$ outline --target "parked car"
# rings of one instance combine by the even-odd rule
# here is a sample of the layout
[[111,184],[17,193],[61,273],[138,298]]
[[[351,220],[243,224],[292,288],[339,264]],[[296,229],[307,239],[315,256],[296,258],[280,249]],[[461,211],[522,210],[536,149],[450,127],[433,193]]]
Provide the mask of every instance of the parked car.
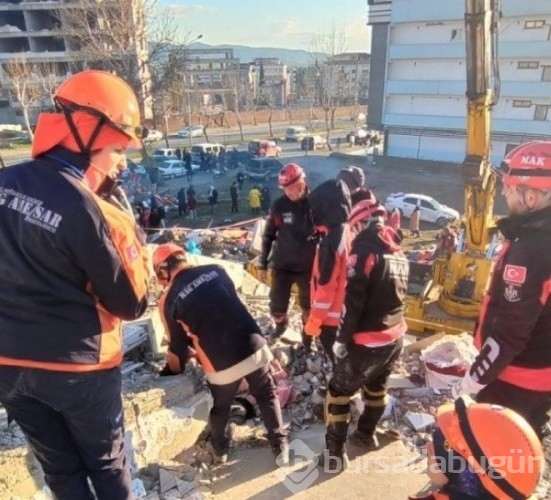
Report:
[[164,135],[165,134],[160,131],[151,129],[152,130],[148,129],[148,133],[146,139],[145,137],[144,142],[148,143],[153,142],[164,139]]
[[[180,177],[186,175],[185,163],[181,160],[168,160],[158,167],[159,173],[162,178],[169,179]],[[193,163],[192,166],[193,169]]]
[[285,136],[285,141],[290,142],[296,142],[301,141],[304,136],[308,134],[306,127],[302,126],[291,126],[286,129]]
[[384,204],[385,208],[389,212],[395,208],[399,210],[401,215],[409,218],[416,206],[420,206],[420,220],[434,223],[440,227],[444,227],[448,223],[459,219],[459,213],[458,211],[443,204],[431,197],[426,195],[413,193],[392,193],[387,198]]
[[278,146],[276,142],[272,140],[257,140],[249,142],[248,147],[248,152],[252,155],[258,156],[277,157],[281,156],[282,148]]
[[202,137],[204,134],[204,129],[202,125],[195,125],[197,126],[186,127],[178,132],[177,134],[178,136],[183,138],[196,137]]
[[250,160],[245,169],[245,177],[250,180],[257,181],[262,181],[266,182],[277,177],[280,171],[284,166],[282,162],[274,158],[264,157],[258,157]]
[[308,150],[323,149],[327,147],[327,140],[319,135],[308,135],[303,138],[301,142],[301,150]]
[[120,177],[123,180],[129,178],[133,175],[136,175],[141,178],[145,178],[147,174],[147,171],[144,165],[139,164],[130,159],[127,159],[127,169],[121,172]]
[[172,159],[177,159],[176,150],[176,148],[157,148],[159,149],[155,149],[151,157],[152,158],[157,161],[159,160],[162,161]]

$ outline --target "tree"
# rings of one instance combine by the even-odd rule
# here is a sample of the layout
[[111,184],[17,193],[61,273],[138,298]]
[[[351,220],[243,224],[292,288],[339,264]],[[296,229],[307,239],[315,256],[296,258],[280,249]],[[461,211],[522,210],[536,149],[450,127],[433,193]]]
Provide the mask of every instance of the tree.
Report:
[[331,130],[334,128],[334,117],[340,101],[342,97],[342,80],[339,75],[337,66],[331,63],[331,58],[337,54],[344,52],[346,49],[346,37],[344,33],[333,26],[330,32],[316,36],[312,42],[312,53],[322,54],[320,61],[317,57],[315,61],[316,75],[316,83],[321,92],[321,105],[323,105],[326,130],[326,138],[329,149],[331,150],[330,141]]
[[8,81],[12,95],[12,100],[18,102],[20,105],[25,126],[31,140],[34,138],[33,125],[36,113],[45,107],[53,107],[52,97],[55,90],[63,77],[60,74],[60,67],[54,63],[28,63],[22,59],[17,59],[3,65],[4,73]]

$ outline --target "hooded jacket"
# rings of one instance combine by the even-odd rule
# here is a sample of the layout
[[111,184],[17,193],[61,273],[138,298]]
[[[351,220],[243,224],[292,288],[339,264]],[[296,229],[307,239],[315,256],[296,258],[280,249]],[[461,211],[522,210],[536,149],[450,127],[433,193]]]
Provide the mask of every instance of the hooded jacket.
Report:
[[497,226],[507,240],[495,262],[488,291],[483,300],[475,334],[475,345],[481,350],[471,367],[470,373],[474,380],[482,384],[489,384],[496,378],[529,390],[551,392],[551,288],[551,255],[548,250],[551,246],[551,206],[541,210],[501,219]]
[[307,196],[297,201],[290,200],[287,196],[283,195],[274,200],[270,210],[262,240],[262,248],[259,263],[261,269],[267,269],[269,255],[271,262],[271,266],[275,269],[300,273],[310,273],[316,247],[316,241],[314,229],[311,218],[309,201]]
[[350,207],[350,197],[348,189],[342,181],[336,180],[330,180],[321,184],[310,194],[309,199],[314,225],[320,237],[316,250],[312,271],[311,284],[311,308],[310,317],[315,319],[321,325],[338,327],[343,306],[346,281],[346,264],[350,247],[351,237],[347,223]]
[[346,288],[344,311],[338,334],[337,341],[344,343],[352,341],[357,344],[376,347],[393,343],[405,334],[407,327],[404,318],[404,304],[408,280],[409,264],[400,246],[401,239],[391,227],[380,224],[372,223],[353,240],[348,260],[348,276]]
[[129,320],[140,317],[147,305],[148,268],[146,254],[136,230],[133,218],[99,197],[87,187],[82,174],[88,159],[58,146],[35,160],[0,170],[0,353],[0,364],[66,372],[89,371],[112,368],[121,362],[123,353],[120,318]]

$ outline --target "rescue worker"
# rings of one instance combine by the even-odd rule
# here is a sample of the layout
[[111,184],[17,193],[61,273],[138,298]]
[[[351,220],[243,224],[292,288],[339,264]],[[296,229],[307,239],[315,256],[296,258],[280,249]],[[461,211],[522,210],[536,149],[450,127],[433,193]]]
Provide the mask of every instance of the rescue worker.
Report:
[[313,337],[319,336],[325,352],[334,364],[333,348],[343,306],[346,281],[346,267],[351,239],[347,222],[350,210],[350,196],[347,188],[342,181],[330,180],[323,183],[313,190],[309,196],[309,200],[316,232],[320,235],[312,268],[311,289],[311,309],[309,317],[304,327],[305,333]]
[[146,310],[148,278],[147,255],[138,234],[133,215],[121,193],[115,189],[117,174],[126,168],[125,150],[131,145],[140,144],[145,132],[141,127],[138,102],[132,89],[121,78],[106,72],[89,70],[72,75],[61,84],[54,96],[57,112],[39,114],[32,150],[32,160],[0,171],[0,267],[0,401],[25,434],[31,449],[43,468],[46,483],[57,499],[134,499],[125,454],[120,364],[123,354],[120,319],[133,320]]
[[346,440],[350,415],[350,399],[360,388],[365,408],[358,421],[357,428],[350,437],[351,444],[366,450],[377,448],[378,444],[375,434],[375,428],[383,413],[387,401],[386,384],[394,365],[402,350],[403,337],[407,329],[404,317],[404,303],[407,286],[408,262],[400,246],[401,240],[392,228],[384,225],[386,210],[373,198],[355,204],[350,213],[349,224],[358,233],[353,241],[348,260],[348,270],[343,313],[333,350],[335,358],[334,374],[329,383],[325,401],[326,449],[319,458],[326,471],[339,472],[347,468]]
[[374,194],[365,186],[365,173],[361,168],[354,166],[350,166],[340,170],[337,174],[336,179],[344,182],[350,191],[351,205],[354,206],[360,201],[366,199],[375,198]]
[[[292,163],[284,166],[279,173],[278,180],[279,186],[285,194],[275,199],[271,206],[262,240],[262,247],[259,262],[259,279],[266,281],[266,271],[268,267],[268,258],[271,252],[271,267],[270,312],[275,324],[272,340],[280,337],[286,330],[288,323],[288,311],[292,285],[296,284],[298,291],[298,300],[302,313],[303,324],[307,321],[310,311],[310,280],[316,245],[316,239],[310,211],[308,196],[309,192],[304,171],[299,165]],[[312,339],[302,331],[303,344],[308,350],[311,346]]]
[[249,192],[248,196],[249,200],[249,206],[253,214],[259,214],[261,203],[261,193],[257,186],[253,186],[253,187]]
[[229,447],[229,440],[226,434],[232,401],[243,377],[248,381],[250,393],[256,398],[268,435],[269,443],[280,464],[288,463],[288,451],[287,438],[283,428],[280,404],[275,391],[276,386],[270,371],[270,362],[273,358],[258,325],[237,295],[233,282],[222,267],[215,265],[192,266],[187,263],[185,250],[172,242],[157,247],[153,256],[153,265],[160,285],[167,287],[159,302],[159,308],[169,339],[167,362],[160,374],[169,375],[181,373],[190,357],[194,354],[203,367],[213,398],[213,405],[209,418],[211,448],[216,459],[222,463],[226,460]]
[[501,406],[474,402],[469,396],[462,396],[453,403],[442,405],[437,411],[436,419],[437,427],[430,442],[426,445],[428,462],[427,473],[433,485],[439,487],[439,491],[410,496],[408,500],[458,500],[529,499],[535,490],[544,468],[545,460],[541,444],[531,426],[517,413]]
[[513,409],[525,418],[541,437],[551,408],[551,280],[551,254],[544,249],[551,248],[551,141],[535,141],[519,146],[506,156],[498,172],[503,184],[502,191],[510,216],[497,221],[497,227],[506,239],[495,262],[487,293],[483,301],[473,341],[480,352],[462,381],[453,388],[454,397],[460,394],[476,395],[476,402],[495,403]]

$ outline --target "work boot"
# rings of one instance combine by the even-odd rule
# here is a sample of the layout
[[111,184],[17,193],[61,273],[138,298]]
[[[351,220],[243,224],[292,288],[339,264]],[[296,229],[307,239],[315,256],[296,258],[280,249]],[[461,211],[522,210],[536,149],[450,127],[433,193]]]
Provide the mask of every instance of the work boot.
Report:
[[342,472],[348,469],[349,465],[349,460],[344,445],[342,449],[339,453],[333,453],[327,448],[317,457],[318,461],[318,466],[323,468],[324,472],[327,473],[337,474]]
[[220,448],[214,446],[212,442],[208,440],[207,445],[207,449],[213,457],[213,462],[216,464],[223,464],[227,462],[229,450],[229,444],[226,445]]
[[284,467],[289,465],[290,457],[289,446],[286,441],[280,444],[271,446],[272,451],[276,459],[276,464],[280,467]]
[[379,448],[379,443],[377,437],[372,433],[365,433],[360,430],[356,429],[348,438],[348,442],[354,446],[362,449],[366,451],[366,452],[375,450],[375,449]]
[[324,472],[329,473],[340,473],[347,469],[349,465],[349,460],[346,451],[346,434],[347,424],[338,423],[328,425],[325,439],[326,443],[326,447],[323,453],[318,456],[318,466],[323,467]]

